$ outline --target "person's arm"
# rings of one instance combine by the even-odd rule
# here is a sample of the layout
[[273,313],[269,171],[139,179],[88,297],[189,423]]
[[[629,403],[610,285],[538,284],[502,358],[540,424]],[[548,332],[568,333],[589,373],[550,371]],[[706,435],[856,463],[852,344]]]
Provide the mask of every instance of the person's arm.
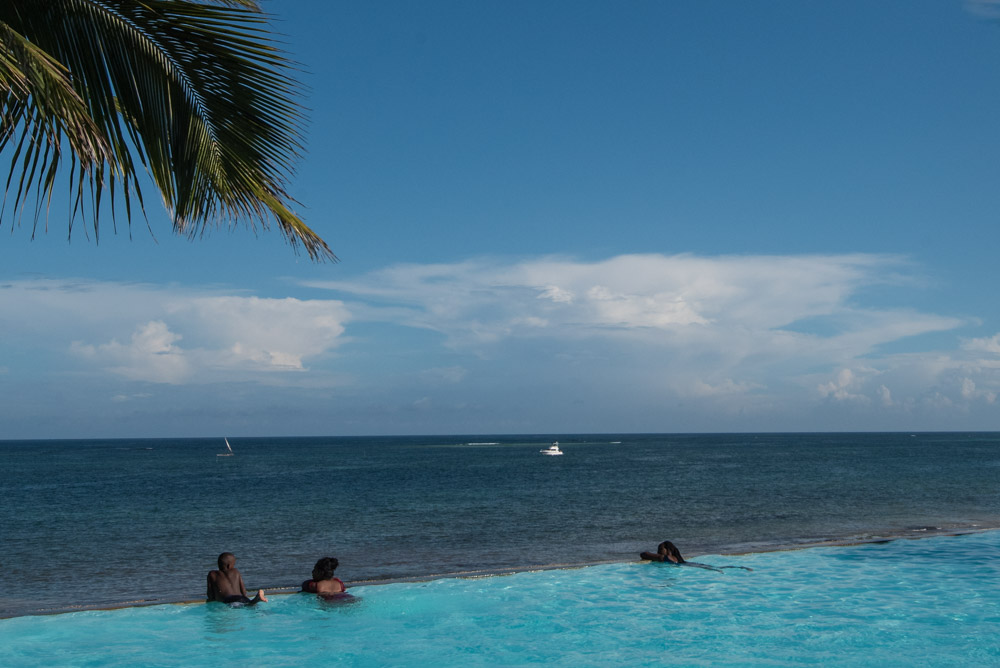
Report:
[[216,600],[216,589],[213,577],[213,573],[209,571],[207,578],[207,590],[206,597],[208,601],[212,601]]
[[705,564],[694,562],[686,561],[680,565],[700,568],[714,571],[721,572],[719,568]]
[[249,598],[248,596],[242,576],[241,572],[238,576],[238,586],[241,594],[245,597]]

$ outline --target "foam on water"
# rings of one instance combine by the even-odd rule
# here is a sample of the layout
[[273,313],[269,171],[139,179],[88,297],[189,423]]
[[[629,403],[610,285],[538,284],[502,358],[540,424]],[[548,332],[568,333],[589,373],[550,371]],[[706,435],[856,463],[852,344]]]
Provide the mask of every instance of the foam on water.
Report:
[[979,534],[735,556],[701,556],[697,561],[754,568],[720,572],[655,564],[625,563],[474,579],[446,579],[351,588],[358,600],[352,603],[328,603],[306,594],[279,596],[255,608],[231,609],[220,604],[169,605],[0,620],[0,665],[42,665],[229,665],[255,663],[290,665],[519,665],[542,662],[558,665],[936,665],[1000,664],[1000,531]]

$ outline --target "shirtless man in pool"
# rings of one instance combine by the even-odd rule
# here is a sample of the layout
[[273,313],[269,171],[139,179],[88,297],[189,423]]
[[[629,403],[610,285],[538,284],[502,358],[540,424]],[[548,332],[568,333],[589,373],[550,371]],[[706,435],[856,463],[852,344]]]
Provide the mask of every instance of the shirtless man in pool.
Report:
[[235,566],[236,557],[231,553],[225,552],[218,557],[218,570],[209,571],[207,578],[207,601],[217,601],[229,604],[254,605],[267,600],[263,590],[259,590],[256,596],[252,600],[248,597],[241,573]]

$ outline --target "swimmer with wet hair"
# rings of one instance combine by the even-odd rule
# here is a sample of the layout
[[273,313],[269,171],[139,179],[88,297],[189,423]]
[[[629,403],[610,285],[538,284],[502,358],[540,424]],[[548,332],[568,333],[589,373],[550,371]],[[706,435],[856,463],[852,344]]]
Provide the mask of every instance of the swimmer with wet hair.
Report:
[[661,562],[668,562],[676,564],[682,564],[686,563],[680,553],[678,548],[670,541],[663,541],[658,545],[656,553],[646,552],[641,552],[640,557],[645,560]]
[[724,569],[739,569],[752,571],[751,568],[740,566],[730,566],[716,567],[700,563],[686,561],[680,553],[678,548],[670,541],[663,541],[658,545],[656,553],[646,552],[640,553],[640,558],[644,560],[701,568],[720,572]]
[[235,566],[236,558],[232,553],[224,552],[218,556],[218,570],[209,571],[207,579],[207,598],[209,602],[216,601],[225,603],[235,607],[248,606],[267,601],[264,591],[260,589],[253,599],[248,597],[241,573]]
[[301,591],[327,596],[346,592],[346,587],[342,581],[334,576],[335,569],[339,566],[339,561],[332,557],[324,557],[317,561],[312,572],[312,579],[302,583]]

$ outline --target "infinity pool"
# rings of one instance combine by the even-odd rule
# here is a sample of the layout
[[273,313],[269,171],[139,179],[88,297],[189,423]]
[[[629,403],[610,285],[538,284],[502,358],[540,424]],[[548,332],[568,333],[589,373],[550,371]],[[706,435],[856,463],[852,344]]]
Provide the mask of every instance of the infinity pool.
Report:
[[0,664],[7,666],[209,666],[242,664],[383,666],[388,665],[720,665],[1000,665],[1000,531],[977,534],[727,557],[707,555],[696,560],[718,566],[738,565],[754,569],[714,571],[652,564],[628,563],[470,579],[453,579],[353,587],[354,603],[328,603],[308,594],[278,595],[256,608],[232,609],[220,604],[180,604],[0,620]]

